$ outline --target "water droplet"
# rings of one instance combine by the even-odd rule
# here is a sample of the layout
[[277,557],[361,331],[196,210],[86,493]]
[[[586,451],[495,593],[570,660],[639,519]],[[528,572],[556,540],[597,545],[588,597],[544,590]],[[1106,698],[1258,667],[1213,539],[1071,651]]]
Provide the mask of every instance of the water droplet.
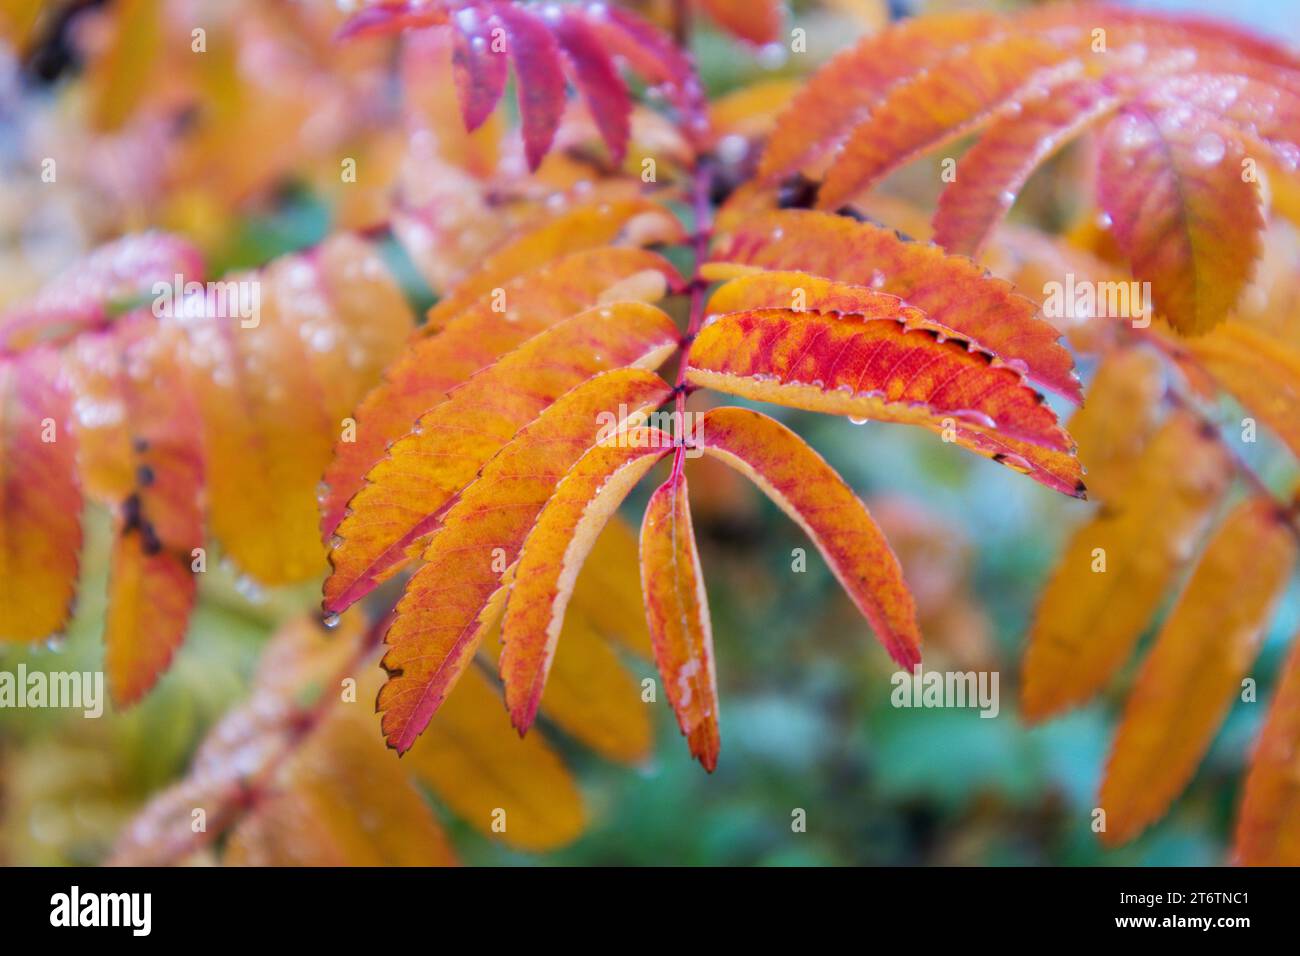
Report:
[[1224,157],[1226,150],[1225,142],[1218,134],[1211,132],[1205,132],[1197,139],[1194,150],[1197,161],[1203,165],[1210,166],[1218,164]]
[[338,626],[340,618],[337,613],[332,613],[325,615],[322,619],[322,624],[327,628],[332,629]]

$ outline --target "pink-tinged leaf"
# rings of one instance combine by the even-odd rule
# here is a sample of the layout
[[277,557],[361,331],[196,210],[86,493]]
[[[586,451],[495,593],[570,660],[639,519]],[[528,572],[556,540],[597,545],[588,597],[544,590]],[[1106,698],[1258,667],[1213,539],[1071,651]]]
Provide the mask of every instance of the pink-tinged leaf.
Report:
[[446,508],[489,458],[561,394],[600,371],[627,366],[655,368],[675,349],[679,333],[665,313],[644,303],[621,302],[575,315],[541,333],[449,393],[447,399],[423,415],[410,433],[390,446],[387,455],[368,472],[365,485],[351,501],[351,511],[338,526],[330,558],[333,570],[324,587],[324,608],[338,614],[395,573],[436,528]]
[[444,3],[433,0],[385,0],[385,2],[375,3],[360,10],[347,20],[337,33],[335,38],[342,40],[366,36],[380,36],[393,34],[406,30],[445,24],[448,20],[448,12]]
[[572,13],[585,19],[600,39],[602,45],[609,53],[626,61],[651,87],[663,86],[669,100],[680,113],[688,132],[700,142],[708,131],[707,105],[692,59],[666,35],[636,15],[616,5],[600,1],[575,6]]
[[964,12],[951,15],[909,18],[867,37],[855,47],[837,55],[811,77],[777,121],[777,134],[768,139],[760,167],[760,177],[771,180],[794,174],[821,162],[868,115],[887,89],[910,74],[932,66],[961,45],[985,39],[998,25],[997,18],[986,13]]
[[559,47],[554,36],[544,23],[531,13],[510,3],[493,3],[489,9],[504,28],[509,53],[514,63],[518,89],[518,100],[526,156],[530,170],[536,170],[549,150],[564,111],[566,88]]
[[809,535],[856,606],[869,621],[881,643],[900,667],[910,670],[922,660],[915,604],[903,577],[902,568],[881,531],[862,502],[836,472],[792,430],[759,412],[726,406],[706,412],[701,425],[703,451],[718,457],[747,476]]
[[1278,162],[1293,173],[1300,164],[1300,83],[1289,88],[1253,76],[1198,72],[1172,77],[1161,83],[1144,97],[1144,102],[1159,110],[1190,106],[1218,117],[1235,128],[1253,148],[1258,147],[1273,152]]
[[72,412],[69,396],[57,376],[58,360],[53,353],[38,349],[13,358],[0,358],[0,640],[30,641],[49,637],[66,624],[74,596],[82,537],[81,520],[82,499],[76,476],[76,440],[70,428]]
[[717,682],[707,597],[692,525],[685,475],[675,472],[650,498],[644,515],[640,539],[642,590],[655,661],[682,734],[687,737],[691,753],[709,773],[716,768],[720,747]]
[[523,734],[535,719],[568,604],[579,572],[602,528],[628,494],[653,465],[672,450],[672,437],[656,429],[632,427],[588,451],[559,483],[524,543],[502,625],[503,648],[499,664],[512,723]]
[[573,68],[577,85],[587,102],[595,123],[610,151],[612,163],[622,164],[630,134],[630,117],[632,104],[626,85],[602,44],[600,37],[585,20],[561,9],[550,21],[555,35]]
[[508,76],[508,58],[504,50],[494,50],[491,35],[495,21],[471,6],[458,13],[453,19],[455,29],[452,61],[454,77],[466,129],[471,132],[479,128],[493,112],[504,91]]
[[1138,105],[1129,105],[1107,124],[1101,140],[1097,201],[1112,223],[1111,231],[1118,246],[1129,259],[1135,279],[1150,283],[1155,310],[1183,334],[1201,334],[1223,320],[1235,305],[1249,279],[1260,250],[1264,222],[1258,185],[1242,176],[1243,150],[1225,125],[1201,112],[1178,107],[1153,113]]
[[1069,50],[1038,36],[1012,35],[958,51],[911,78],[892,87],[842,146],[819,190],[817,207],[834,211],[871,187],[888,173],[922,153],[965,134],[987,121],[998,107],[1034,83],[1052,82],[1051,69],[1071,59]]
[[1122,100],[1106,83],[1086,78],[1063,84],[1024,103],[1021,109],[997,119],[974,146],[963,155],[959,163],[960,175],[941,193],[934,219],[934,241],[955,253],[978,256],[994,227],[1006,215],[1029,176],[1053,154],[1115,110]]
[[712,278],[726,278],[734,273],[726,263],[768,270],[802,271],[892,294],[924,313],[927,319],[963,334],[1017,368],[1021,368],[1030,379],[1078,403],[1082,396],[1070,353],[1058,342],[1060,332],[1038,315],[1038,306],[1004,281],[991,277],[966,257],[947,255],[939,246],[904,240],[890,230],[836,215],[801,210],[783,210],[755,216],[717,240],[705,273]]
[[327,490],[321,502],[323,538],[328,541],[345,515],[348,501],[363,487],[365,475],[383,455],[388,444],[407,434],[419,416],[444,400],[445,393],[537,333],[612,296],[617,299],[634,297],[619,291],[639,283],[642,289],[663,291],[681,281],[672,266],[659,255],[635,248],[604,247],[555,258],[548,264],[499,282],[507,303],[527,301],[527,307],[499,312],[491,288],[457,312],[447,311],[447,325],[436,335],[416,339],[385,373],[384,381],[370,392],[352,416],[358,422],[354,442],[338,442],[324,480]]
[[520,431],[482,470],[446,513],[422,554],[424,565],[409,582],[386,638],[388,649],[382,662],[390,677],[377,699],[384,733],[392,747],[404,752],[415,741],[472,659],[485,632],[496,624],[498,613],[489,607],[502,587],[506,570],[514,563],[533,523],[563,476],[600,437],[604,420],[618,427],[625,417],[664,403],[672,389],[653,372],[630,368],[604,372],[571,389]]
[[15,351],[42,341],[54,341],[107,322],[112,308],[154,294],[154,285],[161,283],[172,290],[179,275],[182,283],[201,277],[203,270],[202,256],[191,244],[177,237],[162,233],[146,233],[124,237],[102,246],[61,272],[30,300],[12,306],[0,314],[0,348]]

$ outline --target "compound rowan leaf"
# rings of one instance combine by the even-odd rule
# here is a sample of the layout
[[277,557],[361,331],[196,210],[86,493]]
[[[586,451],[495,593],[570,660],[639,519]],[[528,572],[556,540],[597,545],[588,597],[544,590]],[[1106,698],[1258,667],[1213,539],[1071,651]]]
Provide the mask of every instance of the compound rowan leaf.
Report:
[[1231,462],[1215,434],[1207,434],[1193,417],[1177,412],[1163,424],[1133,468],[1124,488],[1073,534],[1043,593],[1028,639],[1022,678],[1022,712],[1027,719],[1042,720],[1088,700],[1126,659],[1206,527],[1232,476]]
[[323,537],[328,540],[343,519],[349,499],[362,488],[367,471],[381,458],[388,444],[406,434],[420,416],[443,400],[446,392],[543,329],[611,297],[633,299],[640,293],[652,302],[680,281],[673,267],[661,256],[637,248],[607,247],[569,254],[507,281],[500,287],[505,309],[498,308],[498,298],[491,290],[453,317],[439,334],[413,341],[385,373],[384,380],[368,394],[353,414],[356,424],[355,441],[339,441],[324,476],[325,493],[321,503]]
[[1047,82],[1050,69],[1068,61],[1071,52],[1040,36],[1013,34],[957,50],[943,60],[890,88],[864,121],[854,128],[827,174],[818,193],[817,207],[826,210],[836,210],[880,180],[885,174],[924,152],[967,132],[989,119],[993,110],[1035,82]]
[[784,177],[818,164],[867,116],[886,91],[904,75],[933,66],[954,49],[985,36],[999,23],[995,16],[973,12],[962,12],[949,15],[908,18],[871,35],[854,47],[837,55],[809,79],[777,121],[778,134],[769,138],[760,165],[759,176],[769,180]]
[[523,427],[563,393],[600,371],[626,366],[657,367],[675,347],[679,335],[668,316],[653,306],[636,302],[619,302],[574,315],[544,331],[465,382],[419,419],[411,432],[391,445],[387,455],[367,473],[367,484],[350,500],[351,511],[337,527],[330,557],[333,570],[325,585],[325,610],[338,613],[396,572],[436,527],[445,508],[474,477],[480,467]]
[[1099,805],[1106,811],[1106,829],[1099,834],[1104,843],[1115,847],[1132,839],[1163,814],[1186,785],[1204,755],[1251,666],[1275,604],[1285,586],[1296,558],[1295,529],[1273,500],[1253,498],[1235,508],[1211,540],[1180,597],[1169,614],[1132,689],[1101,787]]
[[[510,280],[553,265],[560,257],[588,250],[597,250],[613,244],[639,245],[654,241],[675,242],[683,238],[682,228],[675,218],[661,206],[642,198],[631,198],[582,205],[547,220],[538,227],[513,240],[490,255],[475,272],[460,283],[430,310],[426,328],[431,331],[442,328],[452,319],[498,288],[505,288]],[[507,297],[506,308],[512,308]]]
[[1293,638],[1291,652],[1282,670],[1282,677],[1255,749],[1240,808],[1236,834],[1235,853],[1238,861],[1245,865],[1300,866],[1300,780],[1295,773],[1295,754],[1300,735],[1300,641]]
[[636,426],[624,430],[590,449],[567,473],[541,511],[521,550],[515,580],[508,598],[502,628],[501,676],[512,724],[523,734],[533,724],[562,627],[565,613],[581,568],[599,533],[632,488],[673,446],[672,438],[660,430]]
[[470,667],[458,687],[402,762],[457,815],[484,835],[526,851],[541,852],[572,842],[582,831],[586,819],[581,793],[562,761],[542,735],[536,733],[522,740],[512,731],[502,711],[500,695],[487,676]]
[[933,221],[935,242],[954,253],[978,257],[996,224],[1006,215],[1029,176],[1053,154],[1115,110],[1123,100],[1105,82],[1083,77],[1026,97],[1020,109],[994,121],[979,140],[960,158],[960,174],[940,195]]
[[1081,394],[1069,352],[1058,343],[1059,331],[1038,316],[1038,306],[1003,281],[989,277],[968,258],[946,255],[938,246],[905,241],[888,229],[839,216],[800,210],[785,210],[751,217],[729,234],[718,237],[703,274],[712,279],[733,277],[741,266],[777,271],[801,271],[895,295],[922,312],[930,320],[962,334],[1023,371],[1032,380],[1076,402]]
[[836,472],[792,430],[755,410],[726,407],[707,411],[701,426],[703,451],[716,456],[748,477],[808,534],[855,605],[869,621],[881,643],[900,666],[909,670],[920,661],[920,637],[913,598],[903,579],[901,566],[881,531],[862,502]]
[[690,752],[709,773],[716,769],[720,746],[717,682],[708,602],[691,520],[685,475],[676,472],[651,495],[644,516],[640,537],[642,590],[655,661],[682,734],[687,738]]
[[63,627],[71,611],[78,573],[78,557],[82,541],[81,522],[82,498],[76,475],[77,444],[71,426],[74,414],[67,389],[58,372],[58,362],[54,353],[41,349],[0,358],[0,499],[0,640],[28,641],[49,637]]
[[[623,367],[593,377],[564,394],[522,429],[492,458],[469,472],[470,483],[441,517],[422,554],[423,565],[409,581],[386,637],[388,649],[382,662],[390,677],[377,699],[384,732],[391,746],[402,752],[409,748],[471,661],[485,633],[496,621],[490,603],[503,586],[504,572],[514,563],[533,523],[567,471],[600,436],[603,430],[615,431],[625,416],[665,402],[672,389],[651,371]],[[545,396],[543,380],[521,383]],[[548,351],[547,361],[558,362],[565,351]]]
[[1130,103],[1103,130],[1098,169],[1098,203],[1111,222],[1111,232],[1139,281],[1149,282],[1156,309],[1182,334],[1200,334],[1220,323],[1235,306],[1260,255],[1263,221],[1258,184],[1243,175],[1244,148],[1214,119],[1181,107],[1154,111]]
[[1133,471],[1157,423],[1157,416],[1164,385],[1164,377],[1158,356],[1153,351],[1136,348],[1120,348],[1107,353],[1102,359],[1088,390],[1088,400],[1070,419],[1067,429],[1076,442],[1078,458],[1087,471],[1088,488],[1093,497],[1106,501],[1121,496],[1132,481]]
[[[692,346],[686,376],[690,383],[753,399],[827,413],[919,425],[984,456],[1018,466],[1049,486],[1070,495],[1079,494],[1078,470],[1066,480],[1049,472],[1059,456],[1071,457],[1072,444],[1056,422],[1055,415],[1013,368],[993,366],[990,355],[971,350],[968,343],[926,324],[918,313],[895,298],[863,291],[872,298],[857,297],[860,311],[850,313],[760,309],[724,314],[703,327]],[[982,439],[1017,441],[1016,459]],[[1045,450],[1044,461],[1036,465],[1036,446]]]

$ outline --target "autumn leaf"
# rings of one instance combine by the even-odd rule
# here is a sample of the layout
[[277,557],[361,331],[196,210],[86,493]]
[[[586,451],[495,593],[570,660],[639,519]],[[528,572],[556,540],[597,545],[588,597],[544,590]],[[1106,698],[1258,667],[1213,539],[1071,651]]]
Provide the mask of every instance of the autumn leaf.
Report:
[[417,421],[411,432],[390,446],[388,454],[367,473],[367,484],[351,501],[352,512],[339,524],[330,557],[333,570],[324,587],[324,609],[337,614],[393,574],[436,527],[444,510],[484,463],[512,438],[515,432],[566,391],[600,371],[626,366],[657,367],[676,344],[677,331],[663,311],[642,303],[622,302],[581,312],[549,328],[466,381]]
[[772,419],[752,410],[724,407],[707,411],[701,426],[703,451],[714,455],[749,478],[808,534],[853,602],[867,618],[880,641],[898,665],[909,670],[920,661],[920,641],[915,606],[894,553],[868,511],[842,478],[794,432]]
[[1164,624],[1133,686],[1101,787],[1099,806],[1106,811],[1106,829],[1100,833],[1103,843],[1113,846],[1129,841],[1160,816],[1188,782],[1252,665],[1273,608],[1296,560],[1295,529],[1273,500],[1253,498],[1236,507],[1217,531]]
[[644,603],[656,661],[669,701],[692,754],[709,773],[716,768],[720,746],[717,685],[711,626],[705,589],[691,520],[685,476],[677,471],[651,495],[641,527],[641,560]]
[[1006,283],[989,278],[968,259],[946,255],[937,246],[900,240],[893,232],[871,224],[817,212],[789,210],[752,217],[732,233],[718,237],[704,274],[713,279],[732,277],[725,263],[776,271],[800,271],[898,296],[908,305],[920,310],[929,320],[956,331],[1007,362],[1019,362],[1028,378],[1076,401],[1081,395],[1069,353],[1057,342],[1059,332],[1037,316],[1038,307]]
[[1188,119],[1184,110],[1152,112],[1129,105],[1104,127],[1098,174],[1098,203],[1109,218],[1114,239],[1130,260],[1138,281],[1149,282],[1160,313],[1181,333],[1201,333],[1212,327],[1235,306],[1259,256],[1263,224],[1258,185],[1242,175],[1243,149],[1209,118]]
[[1236,834],[1235,853],[1239,862],[1246,865],[1300,866],[1300,795],[1294,769],[1295,742],[1300,736],[1300,641],[1293,637],[1289,656],[1282,670],[1282,677],[1254,752],[1241,803]]
[[599,533],[634,485],[672,448],[672,437],[658,430],[634,426],[591,448],[566,474],[540,512],[520,551],[515,583],[508,598],[502,630],[501,675],[513,726],[525,733],[535,719],[575,581]]
[[[356,422],[354,441],[338,441],[325,475],[326,494],[321,501],[323,535],[328,540],[344,517],[347,503],[363,486],[365,475],[390,443],[404,436],[422,414],[437,405],[449,390],[540,331],[607,298],[634,298],[634,292],[644,291],[647,301],[654,301],[679,280],[675,271],[661,256],[635,248],[603,247],[563,256],[504,283],[499,296],[491,290],[453,317],[438,334],[416,339],[385,372],[383,382],[370,391],[352,415]],[[527,310],[517,305],[526,300]]]
[[382,662],[390,677],[377,700],[384,732],[391,746],[400,751],[408,749],[468,665],[496,615],[488,610],[507,569],[514,564],[533,523],[556,490],[561,478],[600,437],[606,416],[611,427],[665,401],[672,391],[656,374],[637,368],[623,368],[597,375],[558,398],[478,470],[478,476],[442,515],[421,556],[422,566],[408,583],[385,639],[389,647]]
[[1132,484],[1134,471],[1151,435],[1155,431],[1164,384],[1161,362],[1153,351],[1136,348],[1121,348],[1104,355],[1089,387],[1087,403],[1072,416],[1066,427],[1078,445],[1077,454],[1086,471],[1090,495],[1104,502],[1120,497]]
[[692,348],[686,377],[689,382],[748,398],[860,419],[875,419],[919,425],[988,457],[1010,457],[980,441],[982,435],[1018,441],[1033,477],[1067,494],[1077,494],[1078,480],[1062,482],[1035,463],[1037,446],[1068,457],[1073,447],[1048,407],[1011,367],[995,367],[989,355],[972,350],[966,342],[924,324],[916,310],[909,310],[893,297],[878,296],[858,304],[863,311],[850,313],[760,309],[731,313],[717,317],[701,331]]
[[72,407],[66,385],[60,381],[55,355],[42,349],[0,359],[0,501],[0,640],[27,641],[49,638],[63,627],[70,613],[77,581],[78,559],[82,541],[81,520],[82,499],[76,471],[76,439],[71,427]]
[[1216,435],[1209,434],[1189,415],[1175,412],[1153,436],[1120,494],[1105,502],[1099,512],[1075,531],[1043,592],[1028,639],[1022,674],[1022,713],[1034,722],[1055,715],[1088,700],[1127,658],[1177,574],[1193,552],[1231,478],[1231,463]]

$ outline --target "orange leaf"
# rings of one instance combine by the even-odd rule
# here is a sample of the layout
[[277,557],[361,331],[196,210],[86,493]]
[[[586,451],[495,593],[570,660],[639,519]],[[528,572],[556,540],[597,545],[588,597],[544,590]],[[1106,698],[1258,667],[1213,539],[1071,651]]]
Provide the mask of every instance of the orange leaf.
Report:
[[707,412],[701,424],[702,448],[746,475],[809,535],[856,606],[870,622],[880,642],[900,666],[909,669],[920,662],[920,640],[914,601],[903,579],[902,570],[890,546],[866,508],[840,476],[794,432],[769,417],[750,410],[724,407]]
[[1295,771],[1296,749],[1300,736],[1300,639],[1293,638],[1291,650],[1265,724],[1258,741],[1247,778],[1238,821],[1235,850],[1237,859],[1244,865],[1300,866],[1300,778]]
[[569,470],[541,511],[521,550],[514,583],[508,599],[502,630],[501,676],[513,725],[525,733],[535,718],[568,605],[578,574],[599,533],[632,488],[672,447],[672,438],[659,430],[632,426],[614,437],[611,443],[594,446]]
[[648,302],[660,298],[666,289],[680,281],[673,267],[659,255],[638,249],[606,247],[570,254],[503,284],[505,311],[496,308],[497,298],[491,291],[457,315],[436,335],[415,340],[386,372],[383,381],[368,394],[353,415],[357,424],[354,442],[339,441],[324,477],[328,491],[321,503],[323,536],[328,540],[343,519],[349,499],[362,488],[367,471],[383,456],[387,444],[407,434],[419,416],[442,401],[446,392],[542,330],[609,297],[635,298],[634,292],[644,291]]
[[1038,317],[1038,306],[1001,280],[991,278],[967,258],[946,255],[938,246],[900,240],[894,232],[874,225],[818,212],[787,210],[752,217],[730,234],[719,237],[705,272],[710,278],[729,278],[726,262],[768,270],[797,270],[899,296],[933,321],[961,333],[1008,362],[1022,366],[1029,378],[1077,402],[1081,394],[1069,352],[1058,343],[1059,331]]
[[[1068,459],[1073,445],[1057,424],[1054,413],[1012,368],[995,366],[987,354],[970,350],[969,344],[923,322],[923,317],[894,298],[864,292],[872,298],[860,298],[860,310],[853,313],[761,309],[724,314],[705,326],[692,345],[687,373],[688,382],[753,399],[827,413],[920,425],[980,454],[1024,468],[1038,480],[1066,494],[1079,494],[1078,470],[1065,481],[1047,470],[1062,456]],[[1018,443],[1014,459],[1002,447],[1007,440]]]
[[1232,465],[1218,440],[1188,415],[1177,412],[1153,437],[1120,495],[1105,503],[1093,518],[1075,531],[1043,592],[1029,638],[1022,680],[1022,711],[1028,720],[1042,720],[1088,700],[1126,659],[1204,531],[1231,478]]
[[1205,371],[1254,415],[1271,427],[1294,454],[1300,457],[1300,350],[1252,327],[1229,321],[1208,334],[1176,343],[1191,353],[1194,364]]
[[768,140],[760,167],[760,177],[774,179],[797,173],[820,162],[865,118],[899,77],[934,65],[956,47],[984,37],[999,24],[996,17],[983,13],[963,12],[950,15],[909,18],[869,36],[853,48],[839,54],[810,78],[777,121],[778,134]]
[[1111,847],[1128,841],[1161,816],[1186,785],[1211,742],[1253,662],[1273,608],[1285,586],[1297,556],[1293,529],[1272,500],[1255,498],[1240,504],[1226,519],[1210,543],[1156,639],[1131,692],[1101,788],[1099,804],[1106,812],[1106,828],[1099,837]]
[[626,366],[657,367],[677,345],[678,331],[664,312],[644,303],[622,302],[576,314],[537,335],[448,394],[448,398],[423,415],[409,434],[390,445],[388,454],[367,473],[367,483],[351,501],[351,511],[338,526],[330,556],[333,570],[324,588],[324,609],[337,613],[359,599],[400,568],[438,524],[443,512],[492,455],[560,395],[598,372]]
[[72,410],[65,387],[58,381],[56,357],[41,349],[0,361],[0,640],[35,640],[51,636],[66,624],[76,588],[81,541],[81,494],[76,478],[76,440],[71,428]]
[[440,800],[480,833],[520,849],[537,852],[553,849],[573,841],[583,830],[585,816],[581,792],[560,759],[542,735],[536,734],[522,740],[512,731],[502,711],[500,694],[484,674],[470,667],[455,693],[447,702],[401,763],[434,791]]
[[319,482],[335,437],[349,427],[342,418],[373,382],[378,370],[395,356],[410,330],[409,310],[372,249],[343,236],[310,253],[278,259],[260,273],[229,277],[251,296],[258,289],[258,315],[215,314],[216,308],[177,319],[189,334],[189,378],[200,407],[207,461],[211,527],[238,567],[266,585],[306,580],[324,569],[316,503]]
[[1020,110],[998,119],[960,159],[960,174],[940,195],[934,218],[934,241],[955,253],[978,256],[994,227],[1004,217],[1032,172],[1056,152],[1115,110],[1122,101],[1105,82],[1081,78],[1044,91],[1025,102]]
[[570,604],[570,612],[578,612],[601,635],[616,642],[640,658],[648,660],[653,654],[641,601],[639,546],[637,535],[624,521],[616,517],[609,521],[597,539],[576,583]]
[[404,767],[383,748],[373,730],[372,722],[353,709],[334,709],[271,783],[274,788],[233,831],[223,857],[226,864],[249,866],[451,866],[457,861],[439,824]]
[[752,44],[764,45],[778,41],[783,20],[782,0],[701,0],[711,17],[729,33]]
[[[399,752],[409,748],[470,662],[486,630],[495,622],[488,608],[508,567],[514,564],[530,528],[566,472],[599,437],[606,417],[611,425],[665,401],[672,390],[654,373],[632,367],[599,374],[563,395],[512,438],[446,510],[422,555],[423,565],[408,583],[387,636],[388,650],[382,662],[390,677],[378,699],[385,736]],[[544,394],[539,382],[533,394]]]
[[891,87],[863,122],[856,126],[837,156],[818,192],[817,208],[836,210],[876,183],[889,172],[923,152],[966,133],[990,117],[992,110],[1033,82],[1050,81],[1050,69],[1069,59],[1069,51],[1039,36],[1012,34],[957,50],[928,70],[921,71]]
[[1260,255],[1263,221],[1258,184],[1242,176],[1243,149],[1221,124],[1204,114],[1175,108],[1155,112],[1131,103],[1106,125],[1102,138],[1098,177],[1098,203],[1111,220],[1114,239],[1130,261],[1135,278],[1150,285],[1155,307],[1181,334],[1202,334],[1223,320],[1236,304]]
[[1155,429],[1164,386],[1162,366],[1155,352],[1137,348],[1121,348],[1110,351],[1102,359],[1087,392],[1087,402],[1069,419],[1068,430],[1077,443],[1079,460],[1087,470],[1087,482],[1091,494],[1104,502],[1119,497],[1132,482],[1132,473],[1151,434]]
[[682,734],[687,737],[691,753],[709,773],[716,768],[720,747],[717,682],[708,603],[692,525],[686,480],[683,474],[675,473],[649,498],[641,530],[641,562],[644,602],[656,663]]
[[[580,583],[566,613],[560,640],[563,650],[557,653],[548,682],[548,692],[542,710],[543,716],[606,759],[630,765],[648,759],[654,742],[649,709],[641,700],[640,686],[592,624],[579,599]],[[494,599],[495,626],[480,643],[480,655],[497,671],[501,649],[499,618],[506,594],[504,587]],[[639,592],[631,609],[644,622]],[[589,560],[580,578],[588,576],[594,562]]]
[[642,245],[654,241],[670,243],[683,241],[682,226],[662,207],[642,197],[579,206],[547,220],[540,226],[513,240],[487,257],[477,270],[461,282],[429,311],[427,329],[437,330],[495,289],[526,273],[549,266],[562,256],[612,245]]

